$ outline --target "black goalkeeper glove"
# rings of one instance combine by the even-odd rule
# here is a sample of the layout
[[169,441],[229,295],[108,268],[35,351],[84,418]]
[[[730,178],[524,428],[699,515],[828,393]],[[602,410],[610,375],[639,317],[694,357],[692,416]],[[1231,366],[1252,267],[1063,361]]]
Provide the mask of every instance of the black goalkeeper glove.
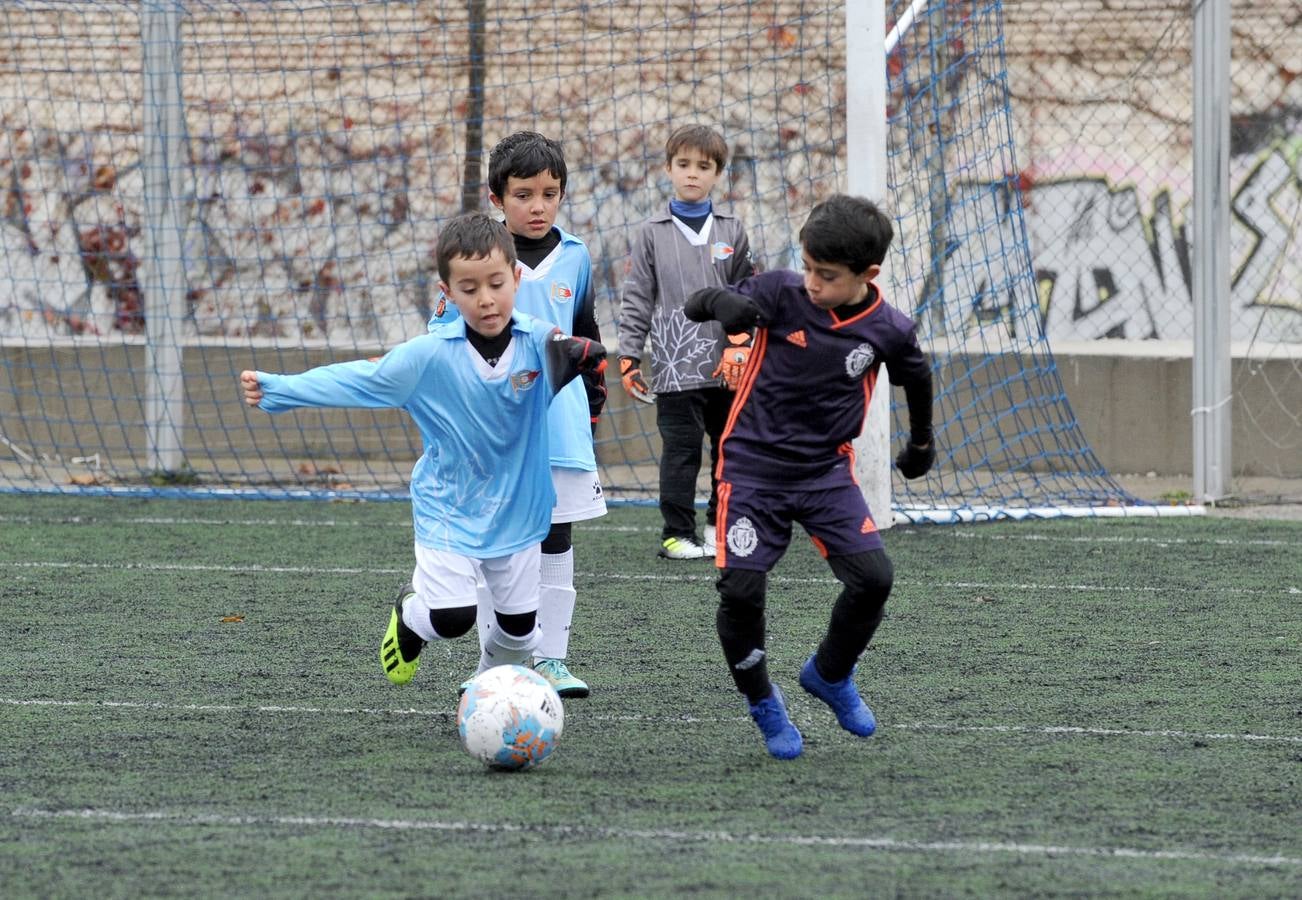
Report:
[[604,409],[607,399],[607,389],[605,383],[604,372],[585,372],[581,376],[583,380],[589,407],[591,428],[595,431],[597,423]]
[[587,338],[571,337],[567,341],[568,355],[580,373],[597,375],[605,372],[607,349],[600,343]]
[[554,389],[558,391],[576,376],[590,373],[599,374],[604,372],[606,364],[606,349],[602,344],[587,338],[568,336],[557,329],[552,332],[547,348],[550,376],[553,380]]
[[919,445],[909,441],[897,456],[895,462],[901,473],[907,479],[916,479],[926,474],[935,462],[936,456],[934,440],[924,445]]

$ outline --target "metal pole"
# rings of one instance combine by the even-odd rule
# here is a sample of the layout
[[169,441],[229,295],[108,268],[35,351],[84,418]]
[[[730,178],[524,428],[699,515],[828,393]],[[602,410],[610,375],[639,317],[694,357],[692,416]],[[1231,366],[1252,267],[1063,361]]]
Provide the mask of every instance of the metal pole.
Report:
[[927,0],[914,0],[912,2],[887,35],[885,41],[885,49],[887,56],[893,51],[902,35],[911,27],[918,13],[925,10],[928,5]]
[[1230,332],[1231,282],[1229,231],[1230,0],[1195,0],[1193,43],[1193,212],[1192,281],[1194,312],[1194,335],[1192,364],[1194,499],[1205,502],[1227,497],[1231,490],[1231,371]]
[[[886,47],[885,4],[879,0],[849,0],[846,4],[847,188],[849,193],[865,197],[887,209],[886,97]],[[879,373],[862,434],[854,443],[856,476],[879,530],[891,527],[893,518],[891,510],[890,397],[891,390],[888,373],[882,368]],[[877,283],[887,293],[891,283],[888,257]]]
[[185,129],[181,84],[180,3],[170,0],[142,6],[143,84],[142,170],[144,175],[145,249],[141,273],[147,339],[145,351],[146,383],[145,413],[149,469],[154,472],[177,472],[184,464],[182,439],[185,410],[181,337],[185,306],[185,279],[182,256],[181,196],[185,159]]

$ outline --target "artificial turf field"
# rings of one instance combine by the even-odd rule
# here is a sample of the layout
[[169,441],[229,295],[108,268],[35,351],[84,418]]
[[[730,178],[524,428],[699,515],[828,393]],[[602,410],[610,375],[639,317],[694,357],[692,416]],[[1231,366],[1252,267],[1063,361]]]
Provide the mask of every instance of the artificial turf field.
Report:
[[376,653],[395,591],[410,575],[412,535],[407,505],[93,499],[0,495],[0,897],[264,896],[527,897],[1302,896],[1302,524],[1202,518],[1040,522],[894,529],[886,534],[898,578],[885,621],[856,679],[881,722],[875,737],[856,739],[796,686],[796,671],[818,640],[837,586],[807,540],[797,540],[769,583],[770,666],[807,741],[798,761],[769,759],[724,668],[714,633],[713,566],[656,560],[658,513],[628,506],[575,530],[578,610],[569,660],[594,695],[567,703],[565,733],[554,758],[530,773],[492,773],[462,753],[454,731],[455,688],[478,658],[473,638],[427,647],[415,682],[397,689],[382,677]]

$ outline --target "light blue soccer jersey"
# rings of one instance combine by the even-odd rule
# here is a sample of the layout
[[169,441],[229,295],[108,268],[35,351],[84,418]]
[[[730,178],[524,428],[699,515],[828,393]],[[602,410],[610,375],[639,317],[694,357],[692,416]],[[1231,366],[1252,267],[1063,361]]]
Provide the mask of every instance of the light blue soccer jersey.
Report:
[[264,396],[258,407],[270,413],[305,407],[401,408],[408,412],[422,433],[424,451],[412,471],[410,487],[416,542],[424,547],[455,552],[475,559],[505,556],[539,543],[549,530],[555,495],[549,468],[547,412],[554,391],[546,366],[546,349],[553,326],[516,310],[512,320],[512,341],[495,368],[489,366],[467,340],[464,321],[458,320],[395,347],[377,361],[362,360],[322,366],[297,375],[257,374]]
[[[573,333],[577,306],[591,291],[591,259],[583,240],[556,227],[562,241],[535,270],[517,262],[522,277],[515,299],[515,308],[543,321],[553,323],[568,335]],[[575,379],[558,394],[549,411],[551,465],[592,472],[597,470],[587,394],[581,379]],[[440,298],[428,323],[431,331],[441,324],[459,319],[459,312],[453,303]]]

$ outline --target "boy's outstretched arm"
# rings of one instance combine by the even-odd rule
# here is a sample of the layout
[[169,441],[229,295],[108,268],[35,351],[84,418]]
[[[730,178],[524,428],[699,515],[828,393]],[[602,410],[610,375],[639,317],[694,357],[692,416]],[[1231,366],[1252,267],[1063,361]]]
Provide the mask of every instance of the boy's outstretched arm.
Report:
[[704,288],[693,293],[684,306],[684,314],[689,320],[700,322],[717,320],[729,334],[747,332],[761,320],[760,310],[749,297],[724,288]]
[[246,370],[241,372],[239,379],[244,398],[247,405],[255,407],[262,401],[263,393],[256,372],[252,370]]
[[605,373],[607,349],[601,344],[588,338],[569,336],[556,329],[547,345],[548,374],[554,392],[558,392],[575,377]]
[[246,403],[273,414],[299,408],[402,408],[418,384],[426,359],[422,349],[429,346],[419,338],[395,347],[378,360],[360,360],[324,365],[296,374],[280,374],[249,370],[240,373],[240,384]]

